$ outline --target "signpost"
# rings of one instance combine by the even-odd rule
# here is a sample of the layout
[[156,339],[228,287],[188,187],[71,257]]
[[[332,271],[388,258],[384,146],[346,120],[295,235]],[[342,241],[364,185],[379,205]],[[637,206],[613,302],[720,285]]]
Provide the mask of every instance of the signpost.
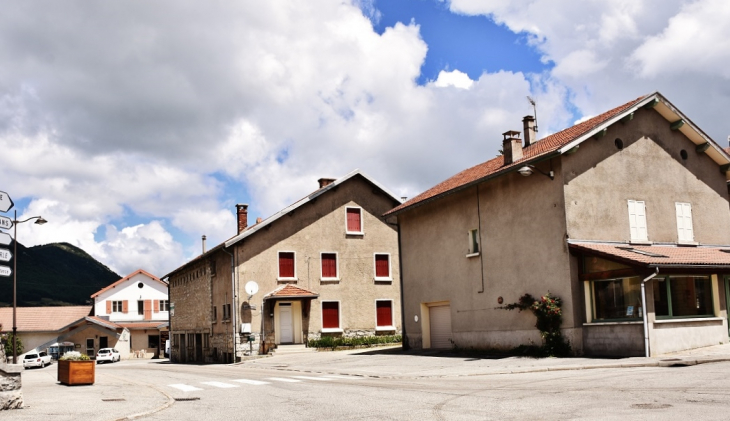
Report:
[[15,205],[8,194],[2,191],[0,191],[0,212],[8,212]]
[[11,244],[12,238],[9,234],[2,232],[0,232],[0,245],[4,245],[6,246]]
[[0,249],[0,262],[9,262],[13,255],[12,254],[9,250],[4,249]]
[[9,267],[0,265],[0,276],[6,277],[10,277],[12,274],[12,269]]
[[10,229],[13,225],[13,220],[10,218],[2,216],[0,216],[0,229]]

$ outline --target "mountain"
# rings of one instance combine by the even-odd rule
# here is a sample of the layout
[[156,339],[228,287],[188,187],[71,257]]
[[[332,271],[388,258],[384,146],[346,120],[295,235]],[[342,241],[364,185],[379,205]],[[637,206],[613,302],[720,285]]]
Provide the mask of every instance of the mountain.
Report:
[[[90,299],[90,295],[120,279],[120,276],[79,248],[67,243],[53,243],[28,248],[18,243],[17,256],[17,303],[19,307],[33,306],[84,305]],[[12,306],[13,276],[0,278],[0,306]],[[12,266],[13,261],[2,264]]]

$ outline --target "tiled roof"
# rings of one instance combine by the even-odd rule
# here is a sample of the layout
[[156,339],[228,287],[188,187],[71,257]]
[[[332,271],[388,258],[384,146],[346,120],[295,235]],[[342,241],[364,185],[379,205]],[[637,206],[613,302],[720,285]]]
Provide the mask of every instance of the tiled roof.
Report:
[[138,270],[117,281],[102,289],[91,295],[92,298],[96,297],[104,292],[116,287],[118,285],[128,280],[132,277],[138,274],[143,274],[160,283],[165,286],[168,284],[166,283],[155,276],[146,271],[142,269],[138,269]]
[[313,292],[303,288],[291,284],[287,284],[279,287],[274,290],[266,295],[263,299],[272,298],[315,298],[319,296],[319,295]]
[[590,119],[537,141],[529,146],[523,149],[523,158],[508,165],[504,165],[504,159],[502,155],[463,171],[442,182],[389,211],[384,215],[389,215],[431,199],[448,193],[471,184],[491,175],[519,166],[523,165],[527,162],[556,151],[589,132],[600,125],[630,108],[649,96],[645,95]]
[[155,321],[157,322],[137,322],[115,323],[118,325],[126,328],[131,330],[152,329],[157,329],[167,326],[167,322]]
[[617,244],[577,242],[571,242],[569,245],[572,250],[580,251],[635,265],[655,267],[685,267],[689,268],[703,266],[730,267],[730,247],[705,247],[650,245],[644,246],[624,244]]
[[84,318],[87,321],[95,324],[100,325],[109,329],[114,329],[123,328],[120,325],[110,321],[101,318],[96,316],[89,316]]
[[[28,332],[57,331],[64,327],[88,316],[91,312],[92,306],[58,306],[54,307],[18,307],[16,310],[16,324],[19,332]],[[0,322],[3,332],[12,331],[12,307],[2,307],[0,310]]]

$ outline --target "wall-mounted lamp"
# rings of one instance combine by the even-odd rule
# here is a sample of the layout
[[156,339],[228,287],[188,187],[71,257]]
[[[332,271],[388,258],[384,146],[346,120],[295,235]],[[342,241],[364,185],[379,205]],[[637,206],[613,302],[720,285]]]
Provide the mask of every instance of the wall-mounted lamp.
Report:
[[532,175],[535,171],[548,177],[552,180],[554,180],[554,173],[552,170],[547,173],[544,172],[532,165],[526,165],[518,169],[518,173],[526,177]]

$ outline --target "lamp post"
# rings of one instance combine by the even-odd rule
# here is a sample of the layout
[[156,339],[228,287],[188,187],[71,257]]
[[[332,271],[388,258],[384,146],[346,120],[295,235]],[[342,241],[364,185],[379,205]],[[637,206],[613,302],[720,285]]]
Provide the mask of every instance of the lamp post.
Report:
[[36,218],[35,224],[40,225],[47,223],[47,220],[43,219],[42,216],[34,216],[21,221],[17,221],[17,210],[15,210],[13,223],[14,225],[14,234],[13,238],[14,242],[13,266],[13,341],[12,345],[13,353],[13,364],[17,364],[17,340],[16,342],[17,335],[16,314],[17,302],[16,298],[17,282],[17,261],[18,257],[17,248],[17,224],[27,222]]

